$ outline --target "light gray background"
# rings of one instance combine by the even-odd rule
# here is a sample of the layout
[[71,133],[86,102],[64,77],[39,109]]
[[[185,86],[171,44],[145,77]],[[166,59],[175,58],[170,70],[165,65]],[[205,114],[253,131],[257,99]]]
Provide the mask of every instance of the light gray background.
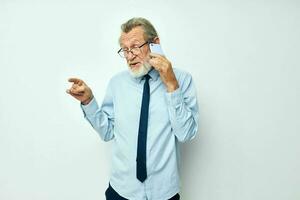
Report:
[[108,1],[85,0],[79,1],[62,1],[56,0],[42,1],[0,0],[0,84],[1,88],[0,111],[0,200],[79,200],[86,199],[91,200],[104,199],[104,193],[109,179],[111,143],[102,142],[97,134],[84,119],[78,102],[66,94],[65,90],[71,85],[66,81],[70,77],[80,77],[90,85],[97,99],[101,104],[108,81],[112,75],[127,68],[125,62],[116,54],[121,23],[134,16],[142,16],[148,18],[156,27],[160,35],[163,48],[168,58],[174,66],[192,73],[197,87],[201,118],[199,134],[195,140],[183,145],[182,151],[183,159],[181,172],[182,182],[182,200],[300,200],[299,122],[300,102],[299,86],[300,4],[297,0],[265,1],[202,1],[196,0],[174,1],[139,1],[135,0],[119,1],[112,0]]

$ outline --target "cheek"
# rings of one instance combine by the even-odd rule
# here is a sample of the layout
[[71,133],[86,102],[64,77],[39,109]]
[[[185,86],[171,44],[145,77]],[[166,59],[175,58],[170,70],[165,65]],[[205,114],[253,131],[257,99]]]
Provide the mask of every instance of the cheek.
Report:
[[148,57],[150,52],[149,51],[148,49],[147,49],[143,51],[142,54],[143,57],[146,58]]
[[148,62],[150,61],[150,57],[149,54],[145,54],[145,56],[144,54],[142,60]]
[[145,61],[145,57],[142,53],[141,55],[137,56],[137,60],[141,62],[144,62]]

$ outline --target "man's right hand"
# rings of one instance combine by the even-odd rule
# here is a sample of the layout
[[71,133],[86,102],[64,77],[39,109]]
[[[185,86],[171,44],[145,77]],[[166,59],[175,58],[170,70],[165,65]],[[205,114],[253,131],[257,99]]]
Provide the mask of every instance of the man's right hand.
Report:
[[93,98],[92,90],[80,79],[76,78],[71,78],[67,80],[73,83],[73,84],[70,89],[66,90],[66,92],[78,100],[84,105],[87,105]]

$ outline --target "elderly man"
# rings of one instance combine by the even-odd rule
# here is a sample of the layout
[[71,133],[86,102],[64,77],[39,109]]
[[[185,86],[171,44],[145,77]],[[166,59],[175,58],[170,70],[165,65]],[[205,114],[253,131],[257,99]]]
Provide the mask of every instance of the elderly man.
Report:
[[193,139],[198,129],[198,109],[195,90],[191,75],[184,71],[173,68],[171,63],[165,56],[150,52],[150,43],[160,44],[160,40],[154,27],[149,21],[143,18],[132,18],[121,26],[121,35],[119,39],[120,47],[119,54],[126,59],[129,69],[115,75],[110,81],[101,107],[99,107],[91,90],[82,80],[75,78],[68,79],[74,84],[67,92],[81,102],[81,106],[85,117],[104,141],[112,141],[112,170],[108,188],[105,193],[107,200],[122,200],[126,199],[135,200],[176,200],[180,199],[179,193],[180,189],[179,168],[179,142],[184,142]]

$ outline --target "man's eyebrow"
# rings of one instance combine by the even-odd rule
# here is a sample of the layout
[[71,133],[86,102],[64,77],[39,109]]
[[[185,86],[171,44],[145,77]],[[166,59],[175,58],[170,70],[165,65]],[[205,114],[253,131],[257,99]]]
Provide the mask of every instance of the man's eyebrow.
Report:
[[141,43],[139,40],[134,40],[133,43],[135,44],[139,43],[137,44]]
[[126,49],[136,46],[140,45],[142,43],[138,40],[134,40],[130,46],[129,47],[125,47],[124,44],[121,43],[120,46],[122,49]]

